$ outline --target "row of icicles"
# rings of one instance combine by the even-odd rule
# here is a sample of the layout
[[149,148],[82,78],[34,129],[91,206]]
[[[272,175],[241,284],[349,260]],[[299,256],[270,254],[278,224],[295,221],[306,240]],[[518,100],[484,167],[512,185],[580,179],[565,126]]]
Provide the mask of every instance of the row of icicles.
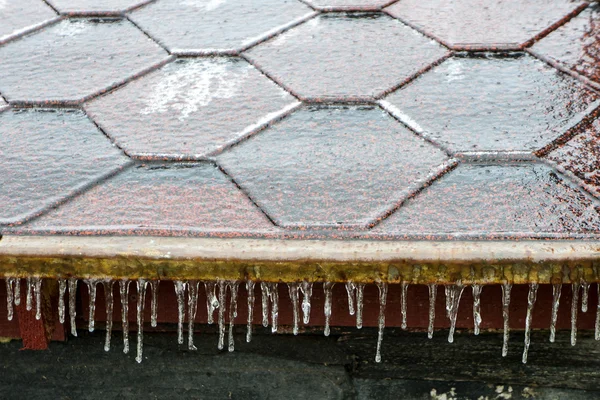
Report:
[[[214,323],[214,313],[218,310],[218,349],[223,349],[225,344],[225,313],[227,292],[229,291],[229,306],[228,351],[234,351],[233,327],[237,312],[238,281],[217,280],[204,282],[208,315],[208,324]],[[178,344],[184,344],[183,324],[185,320],[187,292],[188,346],[189,350],[196,350],[193,339],[194,321],[196,316],[200,281],[173,281],[178,305]],[[109,351],[111,344],[113,305],[113,288],[116,281],[109,279],[83,279],[89,290],[89,332],[94,331],[96,293],[99,282],[104,285],[106,316],[106,328],[105,351]],[[158,280],[137,279],[137,362],[142,362],[144,310],[146,287],[151,286],[151,327],[157,327]],[[313,282],[287,283],[293,312],[293,334],[297,336],[301,310],[303,323],[308,324],[310,319]],[[268,327],[270,318],[272,333],[277,332],[279,300],[278,283],[260,282],[263,326]],[[60,323],[64,323],[66,314],[65,297],[68,288],[68,308],[72,335],[77,337],[76,324],[76,296],[78,279],[58,279],[59,291],[58,311]],[[446,299],[446,314],[450,321],[448,341],[453,342],[459,305],[465,286],[459,281],[454,284],[444,286]],[[571,326],[571,344],[575,346],[577,335],[577,317],[580,288],[582,293],[581,310],[587,312],[590,283],[572,283]],[[349,313],[356,316],[356,327],[362,329],[363,298],[365,283],[345,282],[348,298]],[[118,280],[122,309],[123,353],[129,353],[129,336],[128,303],[130,279]],[[379,294],[378,337],[375,361],[381,363],[381,347],[385,325],[385,313],[388,289],[388,283],[377,283]],[[36,319],[41,319],[41,290],[42,278],[29,276],[26,280],[26,310],[32,310],[34,296],[36,305]],[[539,284],[530,282],[529,287],[524,349],[522,359],[523,363],[527,362],[533,309],[536,301]],[[506,283],[502,285],[502,303],[504,326],[502,357],[508,354],[509,325],[509,309],[512,284]],[[8,319],[13,319],[13,304],[21,305],[20,278],[6,278]],[[252,336],[253,311],[255,300],[255,281],[246,280],[248,315],[246,341],[250,343]],[[481,322],[480,303],[483,285],[472,283],[473,303],[474,335],[479,335]],[[332,308],[332,291],[334,283],[326,281],[323,285],[325,297],[324,312],[325,320],[324,335],[329,337]],[[555,341],[556,325],[562,285],[554,283],[550,331],[550,343]],[[436,299],[438,284],[429,284],[429,315],[428,338],[433,338]],[[401,283],[401,303],[402,329],[406,329],[408,283]],[[600,341],[600,300],[595,325],[595,339]]]

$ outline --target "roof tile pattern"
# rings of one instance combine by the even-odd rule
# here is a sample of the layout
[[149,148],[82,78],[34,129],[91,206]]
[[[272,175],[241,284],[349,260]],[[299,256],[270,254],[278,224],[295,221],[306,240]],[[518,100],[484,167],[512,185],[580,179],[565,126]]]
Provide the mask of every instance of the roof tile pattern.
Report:
[[173,53],[184,54],[235,53],[311,16],[313,12],[309,7],[296,0],[241,0],[237,1],[217,0],[198,1],[194,0],[160,0],[131,14],[134,21]]
[[129,155],[149,159],[200,159],[241,138],[298,104],[297,100],[264,76],[244,60],[233,58],[204,58],[200,59],[181,59],[129,84],[125,87],[86,105],[88,112]]
[[457,50],[473,50],[518,49],[563,21],[566,17],[574,14],[586,5],[582,1],[556,0],[551,2],[520,0],[486,1],[476,0],[433,0],[429,1],[413,0],[401,0],[388,7],[386,11],[432,36]]
[[107,90],[167,59],[168,55],[165,51],[127,21],[113,20],[66,20],[39,32],[0,47],[0,91],[9,102],[47,104],[78,103],[86,98]]
[[101,178],[117,171],[129,161],[96,127],[81,111],[39,110],[7,110],[0,113],[0,191],[0,224],[20,223],[65,199]]
[[577,0],[555,0],[551,2],[458,0],[447,1],[383,0],[109,0],[104,2],[57,0],[0,1],[0,234],[139,235],[407,240],[412,239],[520,239],[525,238],[600,239],[600,108],[598,72],[598,6]]

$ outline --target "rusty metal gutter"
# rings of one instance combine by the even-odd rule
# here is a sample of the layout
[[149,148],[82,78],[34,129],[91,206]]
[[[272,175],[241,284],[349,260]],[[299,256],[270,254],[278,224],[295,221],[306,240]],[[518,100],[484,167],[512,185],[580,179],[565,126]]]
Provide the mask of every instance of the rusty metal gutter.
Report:
[[161,279],[165,280],[188,279],[208,280],[221,279],[235,280],[248,279],[274,282],[313,281],[341,282],[350,280],[367,283],[378,281],[392,283],[408,282],[415,284],[464,282],[489,284],[511,282],[516,284],[533,282],[544,283],[599,282],[600,256],[600,243],[585,241],[408,241],[396,242],[376,241],[237,239],[144,237],[114,237],[14,236],[6,235],[0,241],[0,272],[6,276],[72,277],[85,278],[96,277]]

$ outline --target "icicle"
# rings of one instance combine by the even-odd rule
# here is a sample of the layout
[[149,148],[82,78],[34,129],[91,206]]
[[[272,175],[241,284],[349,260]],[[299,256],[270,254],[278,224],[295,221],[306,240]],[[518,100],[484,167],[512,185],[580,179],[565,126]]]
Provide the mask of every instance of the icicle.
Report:
[[580,284],[574,283],[572,285],[572,291],[571,314],[571,346],[575,346],[577,338],[577,318],[578,308],[579,288]]
[[122,279],[119,283],[121,306],[121,316],[123,336],[123,353],[127,354],[129,351],[129,319],[128,315],[129,303],[129,287],[130,281],[127,279]]
[[598,296],[597,309],[595,325],[595,340],[600,340],[600,283],[597,283],[597,290]]
[[106,321],[106,333],[104,349],[106,352],[110,351],[112,330],[113,322],[113,310],[114,306],[113,295],[113,291],[114,281],[110,279],[105,279],[103,282],[104,291],[105,299]]
[[17,307],[18,306],[21,304],[21,294],[20,296],[21,290],[21,279],[19,278],[15,278],[14,280],[15,284],[14,289],[14,303]]
[[502,356],[506,357],[508,353],[508,343],[510,330],[509,323],[509,315],[510,297],[511,293],[512,285],[511,283],[505,283],[501,285],[502,289],[502,304],[503,310],[504,330],[503,337]]
[[551,317],[550,332],[550,336],[549,341],[553,343],[555,341],[556,327],[558,312],[560,300],[562,284],[553,284],[553,293],[552,310]]
[[10,322],[13,318],[13,313],[14,315],[13,306],[13,283],[14,279],[12,278],[7,278],[9,277],[5,278],[6,282],[7,300],[7,318]]
[[347,293],[348,300],[349,314],[354,316],[355,312],[355,306],[354,302],[356,286],[352,281],[348,281],[345,285]]
[[432,283],[428,284],[429,294],[429,317],[428,334],[428,338],[431,339],[433,338],[434,327],[435,315],[435,308],[437,293],[437,285]]
[[293,334],[298,336],[299,314],[299,284],[296,282],[292,283],[288,283],[289,294],[292,305],[293,317]]
[[446,306],[445,305],[446,312],[446,317],[449,318],[450,318],[451,305],[451,299],[450,286],[445,286],[445,296]]
[[27,288],[26,295],[26,310],[31,312],[32,308],[32,293],[31,289],[33,284],[32,283],[32,277],[27,277],[26,280],[26,290]]
[[174,281],[174,288],[176,296],[178,307],[178,326],[177,330],[178,334],[178,343],[182,345],[184,341],[183,336],[183,326],[185,315],[185,292],[187,283],[182,281]]
[[204,282],[206,294],[207,310],[208,315],[207,324],[213,324],[214,320],[214,312],[219,306],[219,302],[216,295],[216,282],[212,282]]
[[157,327],[157,323],[158,301],[158,290],[160,282],[160,280],[151,280],[150,283],[152,293],[151,304],[151,326],[153,327]]
[[69,312],[70,322],[71,334],[76,337],[77,336],[76,323],[76,305],[77,283],[77,278],[69,278],[68,282],[69,294]]
[[464,286],[459,279],[454,285],[448,285],[449,291],[446,292],[450,294],[450,308],[449,312],[450,326],[448,341],[449,343],[453,343],[457,317],[460,301],[460,299],[464,289]]
[[59,289],[58,308],[59,318],[59,322],[64,325],[65,319],[65,301],[64,297],[66,292],[67,282],[66,284],[66,279],[60,278],[58,280]]
[[588,309],[588,304],[589,292],[590,284],[584,281],[581,282],[582,298],[581,307],[581,311],[585,313]]
[[479,335],[480,331],[480,325],[482,320],[481,315],[480,309],[481,299],[482,285],[478,284],[472,284],[473,300],[473,309],[474,331],[474,335]]
[[224,348],[225,324],[226,295],[227,287],[227,283],[223,280],[219,280],[218,283],[219,290],[218,297],[219,304],[220,304],[218,312],[218,329],[219,333],[218,340],[218,349],[221,350]]
[[144,278],[139,278],[137,282],[137,323],[138,327],[137,342],[137,351],[136,362],[141,363],[143,354],[143,328],[144,314],[145,298],[147,282]]
[[255,301],[255,297],[254,290],[255,282],[251,280],[246,280],[247,298],[248,313],[247,322],[247,327],[246,342],[250,343],[252,336],[253,311]]
[[530,345],[530,334],[532,318],[532,314],[533,310],[536,300],[538,287],[539,287],[538,283],[530,283],[529,287],[527,311],[525,333],[524,350],[522,358],[522,363],[527,363],[528,352]]
[[356,294],[356,323],[357,329],[361,329],[363,324],[364,293],[365,283],[358,283],[356,286],[357,289]]
[[261,291],[262,313],[262,324],[264,327],[268,327],[269,303],[269,287],[267,283],[265,282],[261,282]]
[[278,293],[278,283],[270,283],[270,289],[271,311],[271,329],[272,333],[276,333],[278,329],[278,302],[279,298]]
[[385,325],[385,310],[387,298],[388,287],[387,283],[378,282],[377,284],[379,291],[379,302],[380,310],[379,308],[378,327],[378,334],[376,354],[375,361],[379,363],[381,360],[381,347]]
[[404,330],[408,329],[407,328],[407,292],[409,284],[410,283],[402,281],[401,286],[401,313],[402,319],[401,328]]
[[323,282],[323,288],[325,296],[324,309],[325,322],[324,333],[325,337],[330,335],[330,320],[332,312],[332,289],[335,283],[329,282]]
[[311,306],[311,302],[313,283],[304,280],[301,284],[300,289],[303,295],[302,304],[303,318],[303,322],[305,325],[309,323],[310,318]]
[[234,327],[235,319],[237,316],[237,298],[238,294],[239,282],[234,281],[230,281],[228,285],[230,293],[229,319],[228,344],[228,351],[233,353],[234,349]]
[[95,328],[95,308],[97,288],[98,279],[87,279],[83,281],[87,284],[89,292],[89,332],[93,332]]
[[193,338],[194,332],[194,323],[197,311],[198,293],[199,285],[199,281],[190,281],[187,283],[188,295],[188,350],[197,350],[194,344]]
[[35,317],[37,321],[41,319],[41,290],[42,280],[40,277],[36,277],[34,278],[33,279],[34,287],[34,291],[36,302],[36,313]]

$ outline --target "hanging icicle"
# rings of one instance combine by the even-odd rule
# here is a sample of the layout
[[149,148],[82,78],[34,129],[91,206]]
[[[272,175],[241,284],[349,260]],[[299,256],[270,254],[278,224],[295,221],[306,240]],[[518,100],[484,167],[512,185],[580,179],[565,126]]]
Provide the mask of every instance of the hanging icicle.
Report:
[[21,303],[21,294],[20,296],[21,290],[21,279],[19,278],[14,278],[14,304],[18,307]]
[[582,296],[581,307],[581,311],[585,313],[588,309],[588,304],[589,292],[590,284],[582,280],[581,285]]
[[355,296],[356,286],[351,280],[345,283],[345,287],[347,292],[348,304],[349,314],[351,315],[355,315]]
[[145,298],[147,283],[146,279],[139,278],[137,281],[137,323],[138,327],[137,342],[137,351],[136,362],[141,363],[143,358],[143,330],[144,314]]
[[199,281],[188,281],[187,285],[188,293],[188,350],[197,350],[194,344],[194,322],[196,317],[197,311],[198,295],[199,285]]
[[177,329],[178,337],[178,344],[184,344],[183,331],[183,326],[185,315],[185,292],[187,283],[182,281],[174,281],[174,288],[176,296],[177,303],[178,309],[178,325]]
[[225,326],[226,297],[227,285],[226,281],[222,280],[218,280],[218,300],[219,304],[218,315],[218,349],[221,350],[224,348]]
[[480,308],[481,304],[481,299],[482,285],[478,284],[472,284],[473,302],[473,309],[474,331],[474,335],[479,335],[480,331],[480,325],[482,321]]
[[13,308],[13,297],[14,299],[13,290],[13,286],[14,278],[7,278],[9,277],[5,278],[6,282],[7,300],[7,318],[10,322],[13,318],[14,313]]
[[303,322],[305,325],[309,323],[310,318],[311,306],[311,302],[313,283],[307,281],[303,281],[300,286],[300,290],[303,296],[302,301]]
[[233,352],[235,347],[234,338],[234,329],[235,319],[237,316],[237,298],[238,294],[239,282],[235,281],[231,281],[228,283],[230,295],[229,314],[229,320],[228,343],[228,351]]
[[33,284],[32,277],[27,277],[26,280],[26,310],[31,312],[32,308],[32,288]]
[[511,293],[512,285],[511,283],[505,283],[501,285],[502,291],[502,304],[504,327],[502,353],[502,357],[506,357],[508,353],[508,344],[510,331],[509,320],[509,315],[510,297]]
[[36,312],[35,316],[36,320],[40,320],[41,318],[41,292],[42,278],[38,277],[35,277],[34,279],[33,277],[34,291],[36,302]]
[[123,279],[119,282],[119,286],[121,305],[121,319],[122,323],[123,343],[123,353],[127,354],[129,351],[129,291],[130,281],[127,279]]
[[59,289],[58,306],[59,322],[64,325],[65,319],[65,297],[67,285],[67,281],[63,278],[59,278],[58,281]]
[[114,281],[110,279],[104,279],[103,283],[105,298],[106,324],[106,333],[104,349],[106,352],[110,351],[112,330],[113,322],[113,307],[114,309],[113,291]]
[[69,278],[68,282],[69,294],[69,310],[70,324],[71,334],[76,337],[77,336],[76,323],[76,306],[77,284],[77,278]]
[[263,321],[263,326],[266,327],[269,325],[269,303],[270,301],[271,317],[271,329],[273,333],[277,332],[278,326],[278,284],[270,282],[261,282],[262,317]]
[[579,291],[580,285],[576,283],[572,283],[572,288],[571,313],[571,345],[574,346],[576,345],[577,337],[577,319],[578,309]]
[[299,285],[296,281],[292,283],[288,283],[288,287],[290,299],[292,304],[293,320],[293,334],[298,336],[299,314],[299,307],[300,309],[299,300]]
[[553,343],[555,340],[556,329],[556,325],[561,294],[562,284],[553,284],[553,291],[552,310],[551,315],[550,332],[550,336],[549,341]]
[[377,284],[379,291],[379,306],[378,329],[378,335],[376,353],[375,360],[377,363],[381,362],[381,348],[383,336],[385,325],[385,311],[387,299],[388,285],[387,283],[377,282]]
[[153,327],[157,327],[158,302],[158,287],[159,289],[160,280],[151,280],[150,283],[152,295],[151,302],[151,326]]
[[437,293],[437,285],[433,283],[428,284],[429,294],[429,315],[428,334],[428,338],[431,339],[433,338],[434,327],[435,317],[435,308]]
[[528,300],[526,321],[525,334],[524,349],[522,357],[522,362],[527,363],[528,352],[530,345],[530,335],[533,309],[536,301],[538,288],[540,286],[536,283],[530,283],[529,287]]
[[83,281],[87,284],[89,293],[89,332],[93,332],[95,328],[95,309],[96,299],[97,287],[98,279],[87,279]]
[[403,281],[401,284],[401,316],[402,320],[401,325],[401,329],[406,330],[407,328],[407,294],[409,283]]
[[332,290],[335,283],[331,282],[324,282],[323,285],[324,295],[325,293],[324,310],[325,322],[324,333],[325,337],[330,335],[330,320],[332,313]]
[[206,295],[206,302],[208,318],[207,321],[208,324],[214,324],[214,314],[215,310],[219,308],[219,301],[217,300],[216,289],[216,282],[206,281],[208,282],[204,282],[205,289]]
[[357,283],[356,286],[356,325],[357,329],[362,329],[363,323],[363,319],[364,297],[364,293],[365,283]]
[[252,336],[253,312],[255,300],[255,295],[254,291],[255,283],[254,281],[248,279],[246,282],[248,315],[247,318],[247,327],[246,342],[251,342]]
[[459,279],[454,285],[448,285],[447,288],[446,293],[449,294],[449,303],[447,299],[447,303],[450,307],[449,311],[450,327],[448,339],[448,343],[453,343],[457,317],[460,301],[464,288],[464,286]]

